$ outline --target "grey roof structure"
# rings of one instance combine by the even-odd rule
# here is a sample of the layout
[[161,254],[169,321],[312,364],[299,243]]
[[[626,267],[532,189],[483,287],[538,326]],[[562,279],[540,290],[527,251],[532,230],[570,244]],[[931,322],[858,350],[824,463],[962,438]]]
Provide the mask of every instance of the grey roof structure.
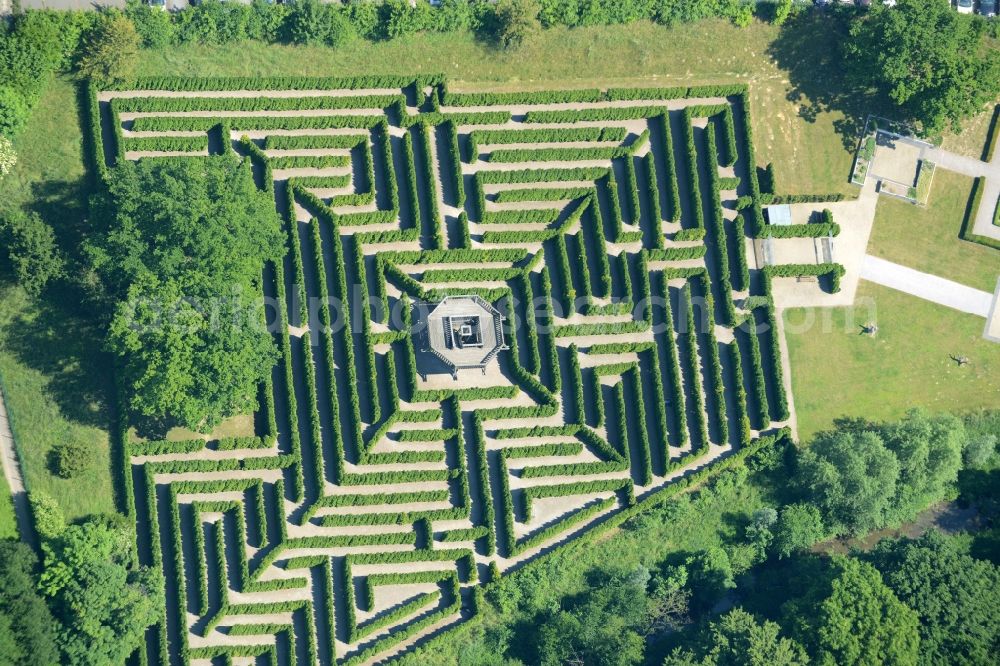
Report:
[[427,315],[425,330],[426,349],[448,366],[455,375],[458,370],[474,368],[483,369],[493,360],[500,351],[508,348],[504,340],[503,325],[504,317],[493,305],[476,295],[445,296]]

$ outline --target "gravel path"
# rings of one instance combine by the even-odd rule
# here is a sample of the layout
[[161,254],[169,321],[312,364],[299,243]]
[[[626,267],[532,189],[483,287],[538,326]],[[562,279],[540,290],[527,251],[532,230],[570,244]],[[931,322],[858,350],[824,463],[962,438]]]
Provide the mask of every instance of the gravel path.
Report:
[[881,285],[886,286],[953,309],[987,318],[993,301],[993,295],[937,276],[922,272],[870,255],[866,255],[862,265],[861,277]]
[[2,392],[0,390],[0,459],[7,484],[10,490],[19,533],[22,539],[30,545],[36,545],[31,511],[14,443],[13,434],[7,414]]

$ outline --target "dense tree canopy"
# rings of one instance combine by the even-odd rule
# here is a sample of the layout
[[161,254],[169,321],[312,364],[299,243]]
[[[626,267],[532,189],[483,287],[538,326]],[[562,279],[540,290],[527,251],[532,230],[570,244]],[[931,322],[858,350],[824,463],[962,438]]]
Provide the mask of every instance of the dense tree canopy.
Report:
[[132,79],[139,55],[140,39],[133,23],[122,14],[112,14],[100,22],[87,38],[81,50],[77,66],[80,74],[93,79],[102,86],[124,84]]
[[0,259],[6,259],[15,277],[30,295],[38,296],[49,282],[63,274],[63,259],[56,245],[54,231],[37,214],[13,211],[0,219]]
[[781,635],[780,625],[769,621],[760,622],[751,614],[740,608],[736,608],[710,624],[699,641],[696,651],[678,648],[664,661],[664,666],[800,666],[810,662],[801,644]]
[[928,666],[956,662],[959,655],[964,664],[992,664],[1000,650],[1000,568],[990,562],[975,559],[961,552],[953,541],[932,530],[917,540],[882,541],[873,552],[871,559],[883,575],[885,582],[901,600],[916,612],[920,619],[920,662]]
[[61,663],[85,666],[109,666],[123,663],[143,640],[145,629],[160,617],[164,603],[162,578],[153,569],[132,567],[132,544],[129,530],[111,525],[101,520],[92,520],[82,524],[69,526],[59,536],[43,544],[45,569],[41,577],[41,590],[52,599],[52,606],[62,623],[59,640],[63,655]]
[[93,264],[113,298],[109,346],[122,359],[132,412],[150,418],[171,418],[191,428],[208,429],[227,416],[253,409],[258,387],[273,363],[275,351],[260,310],[260,275],[265,260],[283,252],[284,243],[271,196],[255,188],[248,164],[223,156],[156,163],[127,163],[116,168],[106,196],[95,207],[111,224],[88,248]]
[[918,620],[916,613],[900,601],[884,583],[879,573],[870,565],[851,559],[844,559],[839,562],[842,573],[833,581],[831,594],[819,607],[816,640],[821,661],[847,666],[854,664],[895,664],[900,666],[916,663],[919,645]]
[[32,666],[36,664],[54,664],[59,662],[57,639],[57,625],[44,600],[37,592],[35,572],[38,563],[37,558],[31,548],[23,543],[11,541],[0,541],[0,666]]
[[860,534],[882,526],[890,512],[899,474],[899,464],[894,454],[886,448],[880,437],[875,432],[833,432],[819,435],[800,456],[796,482],[802,491],[821,511],[833,531]]
[[927,131],[939,131],[949,125],[956,126],[963,118],[981,111],[986,103],[995,100],[1000,90],[1000,54],[984,44],[985,23],[970,16],[959,15],[946,0],[899,0],[894,7],[874,2],[868,14],[852,23],[849,40],[844,45],[847,67],[855,83],[890,100]]

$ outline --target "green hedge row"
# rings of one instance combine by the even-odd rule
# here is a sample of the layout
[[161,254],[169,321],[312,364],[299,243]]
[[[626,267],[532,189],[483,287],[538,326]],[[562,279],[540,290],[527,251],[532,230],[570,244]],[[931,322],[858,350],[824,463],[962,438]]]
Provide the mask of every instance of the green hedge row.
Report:
[[744,225],[744,219],[745,215],[742,213],[735,218],[732,225],[736,258],[736,270],[733,276],[733,289],[740,292],[749,290],[750,286],[750,281],[746,247],[746,239]]
[[697,323],[691,295],[691,283],[687,281],[681,291],[681,305],[686,317],[686,325],[685,334],[681,336],[684,341],[683,350],[681,357],[688,386],[694,403],[693,407],[699,439],[698,446],[692,450],[697,451],[707,450],[710,441],[706,419],[705,401],[702,392],[701,376],[697,345]]
[[605,161],[624,157],[631,154],[629,147],[621,146],[613,147],[585,147],[581,148],[571,147],[527,148],[507,149],[499,149],[491,151],[488,158],[490,162],[507,163],[539,162],[546,161]]
[[351,166],[351,160],[349,156],[341,155],[309,155],[307,156],[285,156],[277,157],[269,156],[268,160],[272,169],[287,169],[310,168],[320,169],[333,168],[341,168]]
[[532,202],[539,201],[558,201],[575,199],[591,195],[594,191],[592,187],[543,187],[541,188],[522,188],[502,190],[496,193],[494,200],[498,203]]
[[837,202],[842,201],[846,198],[844,194],[840,193],[818,193],[814,194],[781,195],[765,194],[760,195],[761,203],[765,205],[776,205],[806,203],[814,203]]
[[434,143],[433,126],[425,123],[420,126],[418,134],[422,142],[421,149],[423,156],[423,163],[425,187],[429,208],[428,214],[432,227],[431,246],[436,249],[442,249],[446,247],[442,229],[443,218],[440,211],[439,196],[433,162],[432,147]]
[[367,135],[346,134],[348,135],[269,135],[265,138],[264,149],[269,150],[322,149],[352,149],[367,141]]
[[446,85],[442,85],[440,89],[441,93],[441,104],[448,106],[479,106],[535,104],[585,102],[598,102],[604,100],[604,95],[599,89],[582,89],[552,90],[520,92],[478,92],[456,93],[448,91]]
[[190,136],[165,136],[137,137],[125,137],[123,149],[128,152],[139,151],[162,152],[189,152],[194,153],[199,152],[207,154],[208,150],[208,135]]
[[121,112],[165,113],[170,112],[239,112],[262,111],[368,109],[384,109],[396,103],[403,95],[343,96],[338,94],[329,96],[279,97],[258,96],[242,97],[113,97],[111,103]]
[[450,171],[456,206],[462,208],[465,204],[466,196],[464,186],[464,179],[462,171],[462,163],[459,145],[457,125],[453,121],[449,121],[445,124],[445,128],[448,133],[448,143],[450,162]]
[[683,128],[685,141],[686,161],[689,195],[693,220],[692,223],[694,228],[704,228],[705,225],[697,161],[697,152],[694,139],[693,117],[689,106],[683,113]]
[[825,238],[831,236],[837,236],[840,232],[840,226],[835,223],[806,223],[804,224],[782,225],[765,225],[758,235],[765,238],[769,237],[776,238]]
[[126,84],[108,86],[113,90],[159,90],[182,91],[246,91],[269,90],[316,90],[405,88],[411,86],[435,85],[443,81],[443,77],[438,75],[430,76],[366,75],[353,77],[324,77],[302,76],[260,77],[238,77],[145,76],[134,79]]
[[[712,245],[714,249],[718,274],[719,285],[722,296],[726,319],[724,323],[730,326],[735,325],[736,315],[732,297],[731,274],[728,244],[723,211],[721,203],[716,144],[714,126],[715,121],[711,121],[705,133],[707,151],[709,186],[711,194],[712,208],[710,220],[714,234],[714,241]],[[711,294],[710,285],[707,285],[707,293]]]
[[608,174],[608,167],[570,167],[566,168],[524,169],[510,170],[488,170],[476,172],[477,179],[483,184],[514,184],[540,182],[547,183],[561,181],[594,181]]
[[[695,278],[700,281],[705,294],[707,329],[706,334],[708,341],[706,354],[708,358],[707,365],[710,371],[711,387],[714,394],[715,412],[720,438],[720,443],[729,443],[729,434],[725,390],[715,328],[714,308],[709,278],[707,272]],[[728,282],[724,294],[729,296]]]
[[557,110],[529,110],[525,115],[524,122],[531,123],[573,123],[585,121],[620,121],[644,119],[663,113],[665,109],[665,105],[655,106],[638,106],[585,109]]
[[643,163],[646,175],[646,185],[645,192],[653,226],[653,248],[663,248],[664,243],[663,220],[663,214],[660,203],[660,191],[658,181],[658,175],[653,151],[651,149],[643,158]]
[[561,127],[563,128],[513,129],[480,129],[469,132],[469,161],[475,161],[479,154],[479,145],[484,144],[537,143],[552,143],[576,141],[606,141],[623,142],[627,135],[627,129],[620,127]]
[[647,250],[647,256],[649,261],[679,261],[699,259],[705,256],[707,249],[705,245],[693,245],[689,246],[674,246],[658,249],[651,249]]

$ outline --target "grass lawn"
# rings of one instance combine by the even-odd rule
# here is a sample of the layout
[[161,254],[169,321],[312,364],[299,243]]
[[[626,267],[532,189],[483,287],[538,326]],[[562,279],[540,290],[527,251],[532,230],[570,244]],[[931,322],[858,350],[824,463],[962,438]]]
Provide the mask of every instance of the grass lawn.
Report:
[[[985,321],[863,280],[858,289],[858,299],[873,299],[879,331],[875,339],[860,334],[860,325],[872,317],[861,307],[853,317],[850,308],[825,309],[812,313],[821,323],[825,315],[830,326],[816,325],[804,333],[788,333],[793,389],[801,440],[831,425],[833,419],[842,416],[890,419],[899,417],[910,407],[925,407],[933,411],[964,411],[1000,405],[1000,345],[982,339]],[[808,314],[802,308],[785,311],[786,329],[801,323]],[[964,355],[970,358],[969,366],[959,367],[948,355]]]
[[868,247],[868,253],[912,268],[944,277],[977,289],[993,292],[1000,272],[1000,251],[962,240],[958,236],[970,197],[973,179],[941,169],[936,169],[928,205],[921,207],[887,197],[880,197],[873,230]]
[[[139,68],[140,75],[241,76],[396,74],[444,73],[457,89],[486,89],[493,90],[599,86],[666,85],[745,82],[750,84],[757,158],[760,163],[775,162],[779,190],[789,193],[838,191],[857,194],[847,183],[853,156],[834,128],[844,123],[843,113],[822,109],[789,83],[789,76],[769,53],[780,33],[776,27],[758,21],[742,30],[723,20],[712,19],[670,28],[642,21],[630,25],[546,29],[532,36],[519,51],[509,54],[499,52],[468,34],[423,34],[377,43],[358,40],[343,49],[246,43],[217,46],[187,45],[144,53]],[[821,21],[810,20],[796,30],[808,36],[810,48],[820,50],[834,39]],[[802,61],[790,53],[784,60]]]
[[[70,519],[95,512],[114,512],[107,432],[109,420],[106,404],[109,370],[100,351],[100,335],[81,313],[72,311],[74,298],[56,294],[36,303],[0,276],[0,373],[7,388],[6,403],[24,459],[22,465],[28,487],[52,494]],[[0,181],[0,211],[25,205],[39,212],[60,234],[71,239],[83,217],[84,175],[75,88],[70,80],[59,77],[48,86],[28,126],[15,141],[19,161],[13,172]],[[48,469],[48,455],[54,445],[73,440],[87,443],[95,453],[88,470],[74,480],[56,478]]]
[[991,104],[986,109],[975,116],[964,121],[959,132],[945,132],[942,137],[941,144],[943,149],[977,159],[981,160],[995,106]]
[[0,474],[0,539],[18,538],[18,531],[16,523],[10,491],[5,478]]

